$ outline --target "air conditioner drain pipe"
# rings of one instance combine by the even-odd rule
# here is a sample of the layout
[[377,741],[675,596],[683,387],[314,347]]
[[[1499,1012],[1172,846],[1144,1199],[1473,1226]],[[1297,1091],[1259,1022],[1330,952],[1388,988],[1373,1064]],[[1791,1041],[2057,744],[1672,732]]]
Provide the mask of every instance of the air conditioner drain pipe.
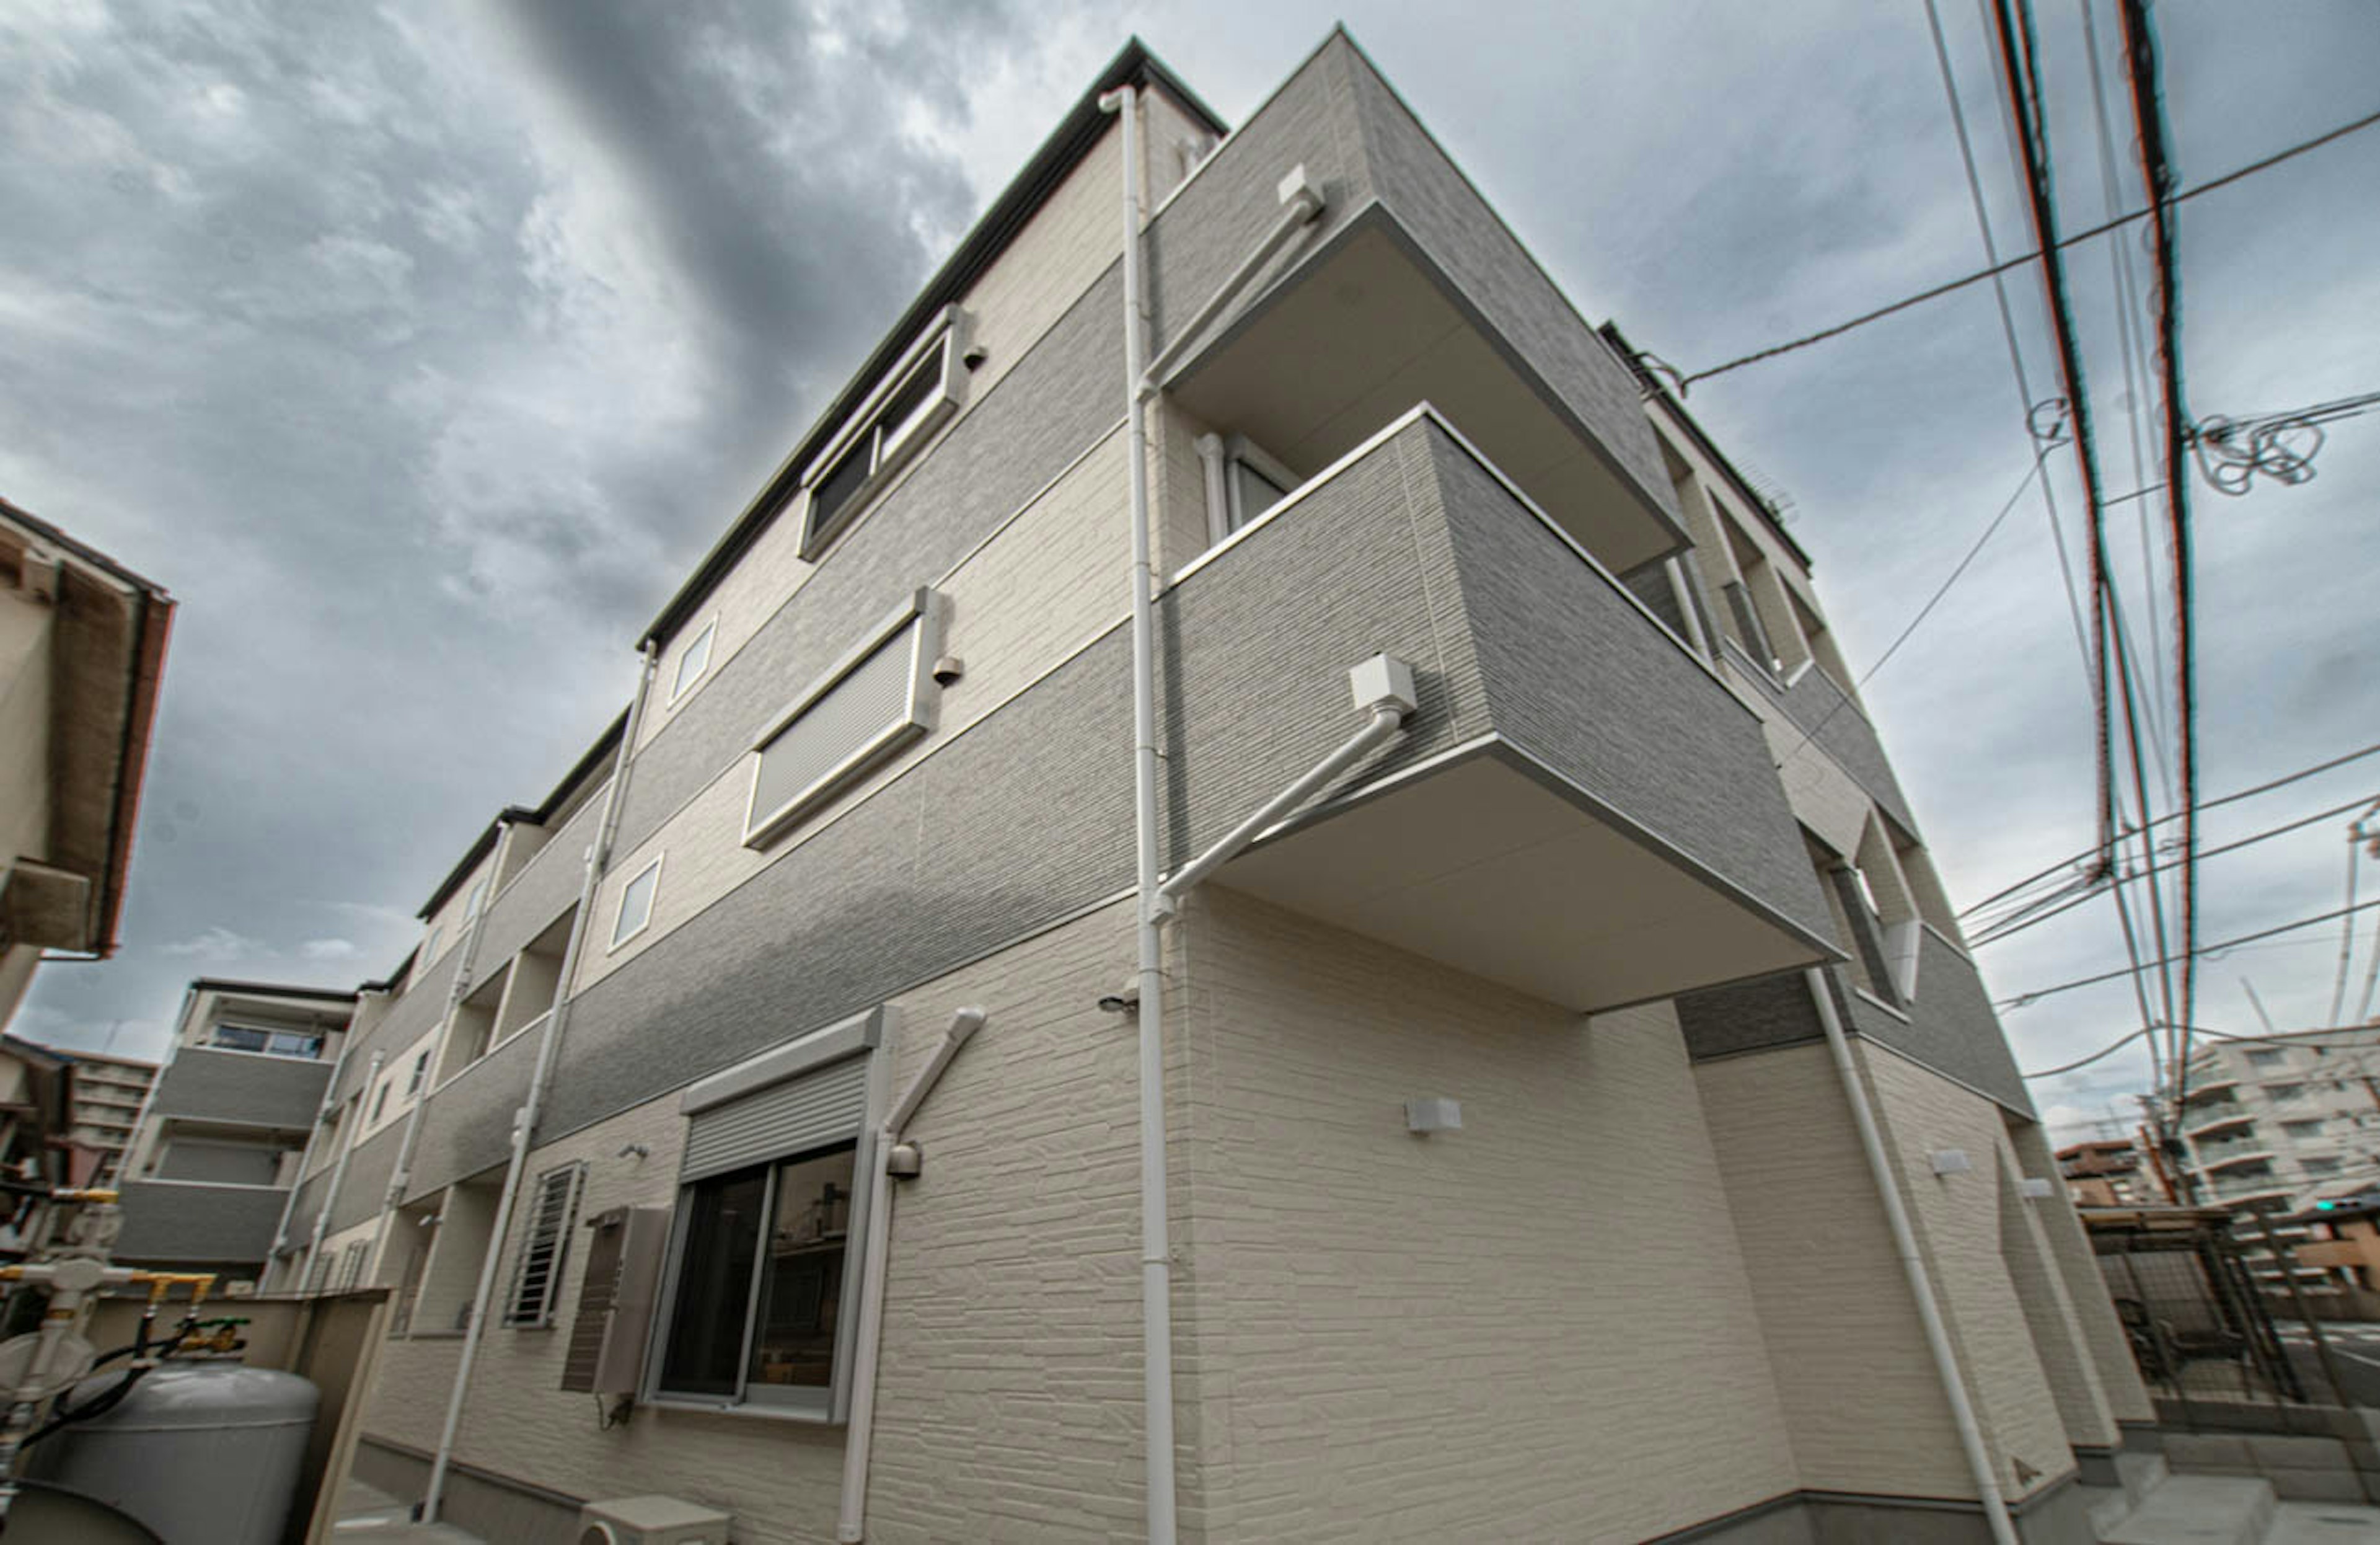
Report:
[[958,1009],[941,1043],[881,1123],[875,1137],[861,1278],[862,1296],[855,1340],[851,1393],[847,1414],[838,1540],[846,1543],[863,1540],[873,1417],[888,1265],[892,1206],[891,1165],[894,1148],[901,1143],[907,1125],[964,1044],[985,1025],[987,1015],[980,1006]]
[[419,1514],[422,1524],[436,1524],[479,1348],[492,1308],[496,1281],[562,1036],[574,1001],[571,989],[582,949],[590,930],[595,897],[606,870],[625,802],[625,792],[656,670],[659,644],[649,641],[640,651],[638,674],[596,833],[584,858],[581,887],[552,1004],[545,1019],[524,1101],[515,1113],[508,1162],[476,1287],[442,1430]]
[[1811,967],[1803,976],[1819,1017],[1922,1325],[1995,1545],[2021,1545],[1970,1397],[1891,1162],[1880,1135],[1824,970]]

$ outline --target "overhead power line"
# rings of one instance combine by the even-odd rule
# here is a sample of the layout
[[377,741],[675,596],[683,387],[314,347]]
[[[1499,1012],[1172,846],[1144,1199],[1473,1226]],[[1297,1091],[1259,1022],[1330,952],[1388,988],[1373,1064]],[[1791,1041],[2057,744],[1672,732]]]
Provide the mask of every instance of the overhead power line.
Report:
[[[2193,953],[2200,956],[2212,956],[2240,945],[2335,920],[2351,912],[2360,913],[2380,906],[2380,900],[2368,900],[2350,909],[2338,909],[2199,947]],[[1997,1007],[2010,1009],[2025,1007],[2052,995],[2130,975],[2129,967],[2034,990],[1998,1002]],[[2168,959],[2150,963],[2154,965],[2171,964]]]
[[[1694,383],[1840,336],[1858,328],[2019,269],[2041,257],[2039,251],[2028,251],[1807,335],[1682,376],[1671,374],[1682,396]],[[2380,123],[2379,110],[2314,138],[2241,166],[2229,173],[2174,195],[2177,203],[2201,197]],[[2147,219],[2150,211],[2143,209],[2120,215],[2061,238],[2060,246],[2070,248]]]
[[[1982,927],[1968,942],[1973,949],[2005,939],[2091,900],[2098,892],[2095,883],[2075,894],[2055,892],[2042,902],[2011,914],[2009,918]],[[2198,857],[2203,859],[2242,849],[2366,806],[2370,801],[2360,798],[2204,850]],[[2134,880],[2165,873],[2180,867],[2179,859],[2124,877]],[[2351,906],[2354,896],[2351,888],[2347,899]],[[2332,1017],[2339,1016],[2336,1006]]]
[[[2205,1026],[2193,1027],[2196,1033],[2227,1042],[2248,1043],[2271,1043],[2319,1049],[2366,1052],[2380,1051],[2380,1043],[2370,1040],[2356,1041],[2325,1041],[2311,1039],[2324,1034],[2351,1032],[2364,1027],[2334,1024],[2294,1032],[2277,1032],[2257,1035],[2216,1030]],[[2036,1071],[2020,1073],[2022,1079],[2034,1080],[2060,1076],[2106,1059],[2148,1032],[2147,1028],[2130,1032],[2088,1055],[2067,1064]]]
[[[2199,804],[2198,809],[2204,812],[2258,796],[2380,753],[2380,743],[2374,743]],[[2074,865],[2091,857],[2092,849],[2084,849],[2019,881],[1961,910],[1957,917],[1962,922],[1987,906],[2039,881],[2071,870]],[[2143,823],[2150,830],[2179,819],[2180,810]]]

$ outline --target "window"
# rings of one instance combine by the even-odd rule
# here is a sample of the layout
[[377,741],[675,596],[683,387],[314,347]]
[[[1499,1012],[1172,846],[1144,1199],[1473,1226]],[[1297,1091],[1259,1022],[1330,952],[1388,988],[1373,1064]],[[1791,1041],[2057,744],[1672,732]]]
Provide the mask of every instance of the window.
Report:
[[811,1392],[821,1402],[832,1384],[853,1194],[854,1150],[847,1144],[838,1150],[744,1169],[690,1186],[682,1203],[686,1235],[674,1311],[664,1345],[662,1375],[664,1391],[747,1400],[758,1404],[801,1404],[800,1392]]
[[2259,1067],[2269,1067],[2282,1064],[2286,1061],[2287,1053],[2283,1051],[2276,1049],[2252,1050],[2248,1054],[2248,1060],[2252,1065]]
[[884,378],[803,474],[802,486],[807,495],[802,555],[813,558],[856,514],[867,498],[882,487],[941,422],[956,411],[964,392],[965,312],[949,307]]
[[687,645],[679,659],[674,676],[669,700],[674,703],[686,694],[700,678],[706,671],[717,628],[717,617],[712,617]]
[[683,1097],[689,1122],[672,1244],[653,1342],[653,1391],[661,1398],[713,1405],[759,1407],[827,1419],[842,1419],[850,1316],[866,1218],[854,1181],[869,1164],[863,1151],[870,1089],[877,1077],[880,1015],[872,1014],[813,1033],[698,1084]]
[[369,1251],[369,1241],[358,1240],[346,1246],[343,1251],[338,1269],[336,1292],[353,1292],[360,1285]]
[[391,1080],[382,1083],[377,1091],[369,1120],[375,1123],[380,1120],[384,1112],[395,1081]]
[[443,926],[431,928],[420,955],[420,961],[425,967],[436,959],[443,934]]
[[468,894],[464,919],[466,925],[477,918],[485,900],[489,882],[484,875],[471,888]]
[[778,714],[752,745],[758,754],[743,836],[747,846],[765,846],[847,784],[930,728],[933,684],[929,671],[939,645],[941,602],[934,591],[921,589]]
[[623,890],[611,942],[611,948],[616,948],[645,929],[650,920],[662,859],[657,855]]
[[425,1049],[417,1056],[408,1078],[406,1093],[408,1098],[419,1094],[426,1079],[431,1052]]
[[1305,481],[1242,434],[1208,434],[1196,443],[1205,476],[1210,542],[1219,542],[1262,516]]
[[570,1234],[575,1220],[586,1166],[582,1162],[552,1169],[540,1175],[530,1206],[522,1251],[504,1319],[506,1326],[541,1328],[552,1323]]
[[2325,1123],[2320,1119],[2285,1121],[2280,1125],[2284,1133],[2292,1138],[2304,1138],[2320,1135]]
[[2309,1175],[2328,1175],[2338,1174],[2342,1169],[2343,1160],[2335,1156],[2310,1156],[2302,1160],[2302,1167]]
[[279,1056],[310,1059],[320,1058],[324,1037],[314,1033],[277,1030],[225,1024],[217,1026],[212,1035],[211,1043],[215,1048]]
[[2300,1098],[2304,1094],[2305,1087],[2302,1083],[2277,1083],[2267,1086],[2266,1091],[2269,1098],[2276,1101],[2289,1101]]

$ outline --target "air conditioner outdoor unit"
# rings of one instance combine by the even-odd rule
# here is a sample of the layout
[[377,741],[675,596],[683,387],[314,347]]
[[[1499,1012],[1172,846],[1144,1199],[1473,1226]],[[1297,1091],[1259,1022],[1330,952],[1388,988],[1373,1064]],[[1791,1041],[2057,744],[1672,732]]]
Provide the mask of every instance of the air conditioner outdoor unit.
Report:
[[677,1499],[654,1494],[589,1502],[581,1510],[578,1545],[726,1545],[732,1518],[728,1514]]

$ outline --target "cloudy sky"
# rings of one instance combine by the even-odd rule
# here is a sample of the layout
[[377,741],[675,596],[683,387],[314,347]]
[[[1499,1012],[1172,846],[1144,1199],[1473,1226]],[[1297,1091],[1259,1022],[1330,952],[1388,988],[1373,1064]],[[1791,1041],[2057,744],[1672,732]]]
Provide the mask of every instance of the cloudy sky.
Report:
[[[17,1029],[67,1045],[158,1052],[183,980],[200,973],[352,983],[396,963],[427,892],[500,804],[535,801],[625,699],[640,627],[1099,66],[1135,30],[1230,121],[1245,117],[1339,17],[1305,0],[1128,6],[892,3],[245,5],[230,0],[19,0],[1,13],[0,492],[167,584],[181,601],[120,958],[46,967]],[[1352,30],[1583,309],[1686,371],[1792,336],[1980,266],[1983,251],[1921,3],[1564,3],[1477,10],[1455,31],[1417,6],[1350,6]],[[2017,487],[2033,456],[1990,286],[1977,286],[1831,343],[1700,384],[1688,404],[1739,458],[1784,493],[1854,666],[1875,660]],[[1957,901],[1977,900],[2091,840],[2090,731],[2083,675],[2042,502],[2030,492],[1973,566],[1867,689]],[[2336,426],[2311,483],[2228,499],[2198,488],[2205,790],[2223,792],[2380,738],[2372,583],[2380,567],[2380,415]],[[2192,202],[2180,223],[2192,409],[2241,418],[2380,388],[2380,128]],[[2180,172],[2197,183],[2380,107],[2380,9],[2358,0],[2293,0],[2247,28],[2215,0],[2158,5]],[[2216,940],[2338,906],[2346,874],[2342,818],[2208,862],[2204,937]],[[2202,1023],[2250,1030],[2244,976],[2287,1026],[2325,1022],[2340,934],[2327,925],[2207,964]],[[2081,0],[2038,0],[2068,228],[2107,213]],[[2112,493],[2156,480],[2134,464],[2107,241],[2071,254]],[[1976,6],[1940,0],[2001,250],[2029,247]],[[2000,997],[2121,962],[2113,910],[2101,900],[1984,953]],[[2079,1056],[2138,1023],[2120,981],[2010,1011],[2007,1026],[2028,1068]],[[2210,845],[2380,789],[2377,758],[2208,817]],[[2143,1077],[2131,1055],[2035,1090],[2062,1123],[2105,1115]],[[2034,399],[2053,392],[2037,277],[2008,287]],[[2149,639],[2134,501],[2112,525],[2145,650]],[[2080,502],[2070,457],[2049,464],[2070,536]],[[2129,134],[2118,136],[2119,198],[2137,201]],[[2089,0],[2110,61],[2113,5]]]

